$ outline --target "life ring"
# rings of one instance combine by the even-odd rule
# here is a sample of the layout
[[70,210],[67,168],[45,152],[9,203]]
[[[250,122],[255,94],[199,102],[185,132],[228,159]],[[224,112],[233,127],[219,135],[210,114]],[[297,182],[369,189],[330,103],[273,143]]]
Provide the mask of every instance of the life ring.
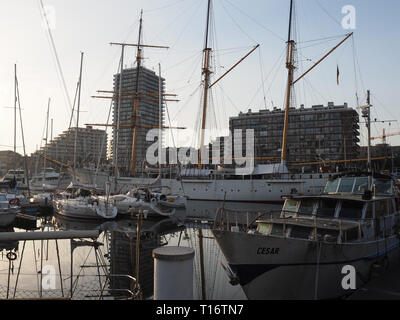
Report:
[[16,253],[15,253],[11,251],[7,253],[6,256],[8,260],[12,261],[17,259],[17,257]]
[[20,204],[20,199],[18,198],[12,198],[14,199],[10,199],[9,202],[10,205],[14,205],[19,206]]
[[150,202],[151,201],[153,203],[154,203],[158,200],[155,198],[151,198]]

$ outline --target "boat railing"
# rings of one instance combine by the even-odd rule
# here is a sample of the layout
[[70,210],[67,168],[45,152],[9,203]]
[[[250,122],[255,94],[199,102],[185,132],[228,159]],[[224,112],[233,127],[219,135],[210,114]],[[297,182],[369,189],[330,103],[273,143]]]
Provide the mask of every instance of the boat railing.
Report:
[[[249,233],[253,232],[257,229],[258,223],[262,220],[266,223],[282,225],[281,233],[283,238],[287,238],[287,231],[289,226],[297,225],[314,229],[309,240],[322,240],[319,231],[332,230],[333,233],[338,232],[338,237],[331,236],[332,239],[337,238],[338,243],[345,243],[357,239],[363,239],[364,227],[372,228],[375,239],[381,238],[385,238],[393,234],[399,234],[400,230],[400,212],[397,212],[379,217],[371,218],[338,218],[308,213],[300,213],[300,215],[292,211],[276,210],[261,212],[237,211],[223,208],[217,210],[214,222],[214,229],[225,231]],[[354,235],[350,240],[348,233],[355,230],[357,227],[357,236]],[[313,223],[305,224],[300,223],[309,220]],[[328,241],[330,237],[325,235],[324,240]],[[273,234],[279,236],[279,232]]]

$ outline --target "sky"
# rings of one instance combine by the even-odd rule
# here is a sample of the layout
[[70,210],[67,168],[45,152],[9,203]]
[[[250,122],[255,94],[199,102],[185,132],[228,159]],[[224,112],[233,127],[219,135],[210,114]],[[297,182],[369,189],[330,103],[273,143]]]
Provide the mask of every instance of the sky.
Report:
[[[166,92],[177,94],[180,102],[169,102],[167,106],[172,125],[186,126],[188,131],[176,133],[174,142],[182,145],[195,143],[197,135],[192,133],[199,124],[201,68],[207,5],[207,0],[23,0],[16,1],[3,0],[0,4],[0,27],[3,45],[0,54],[0,150],[11,150],[13,146],[14,129],[14,63],[17,69],[22,120],[27,154],[32,153],[43,143],[47,105],[50,97],[50,117],[53,121],[53,138],[67,129],[70,121],[71,109],[67,96],[73,101],[79,74],[80,52],[84,52],[80,123],[106,123],[110,104],[109,100],[91,98],[100,90],[112,90],[113,74],[117,73],[121,49],[108,43],[113,42],[137,43],[140,12],[143,8],[143,37],[145,44],[166,46],[170,49],[144,49],[144,65],[158,73],[158,63],[166,83]],[[400,132],[400,116],[398,102],[400,63],[398,59],[400,28],[398,17],[400,2],[396,0],[295,0],[295,32],[298,50],[297,76],[302,73],[341,40],[347,32],[354,32],[353,36],[295,86],[296,106],[327,105],[328,100],[340,105],[346,102],[352,107],[357,107],[356,92],[361,106],[365,103],[366,89],[371,90],[372,118],[379,120],[394,120],[398,122],[372,124],[372,136],[380,136],[384,127],[387,133]],[[229,117],[250,109],[255,110],[283,106],[287,72],[284,64],[289,12],[289,1],[277,0],[213,0],[210,45],[214,51],[213,80],[221,75],[258,43],[261,47],[255,51],[214,87],[207,115],[207,126],[215,136],[226,133]],[[41,9],[41,2],[46,11],[67,91],[64,88]],[[350,4],[355,10],[355,29],[344,29],[342,21],[349,14],[341,10]],[[135,49],[127,48],[124,62],[126,68],[134,65]],[[17,152],[23,153],[19,117],[17,126]],[[387,138],[392,145],[400,145],[400,136]],[[366,145],[366,132],[362,127],[361,144]],[[340,71],[339,86],[336,82],[337,67]]]

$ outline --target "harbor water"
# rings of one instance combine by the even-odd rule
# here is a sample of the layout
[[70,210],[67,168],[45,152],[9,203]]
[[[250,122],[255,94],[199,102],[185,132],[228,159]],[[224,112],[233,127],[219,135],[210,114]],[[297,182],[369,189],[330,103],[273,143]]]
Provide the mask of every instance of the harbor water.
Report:
[[[173,218],[143,219],[140,225],[140,237],[139,260],[136,256],[137,244],[137,219],[135,215],[117,219],[112,221],[87,221],[62,217],[55,212],[49,216],[29,219],[28,223],[17,219],[13,226],[0,231],[5,232],[40,232],[64,230],[99,230],[101,235],[95,240],[87,239],[12,241],[3,241],[0,245],[0,299],[70,298],[79,299],[121,299],[133,297],[132,286],[133,281],[131,277],[136,277],[136,264],[139,264],[139,281],[142,299],[153,299],[154,264],[152,254],[153,249],[163,246],[179,246],[193,248],[195,252],[194,262],[193,295],[194,299],[217,299],[247,299],[239,285],[234,286],[229,283],[229,278],[224,268],[225,260],[214,239],[210,230],[217,210],[223,205],[227,209],[235,210],[237,214],[232,216],[232,224],[238,223],[241,218],[244,222],[253,219],[256,211],[277,210],[280,206],[253,205],[249,210],[249,204],[189,201],[186,208],[179,210]],[[202,274],[200,256],[200,241],[202,241],[203,261],[204,269]],[[11,251],[17,254],[10,259],[7,253]]]

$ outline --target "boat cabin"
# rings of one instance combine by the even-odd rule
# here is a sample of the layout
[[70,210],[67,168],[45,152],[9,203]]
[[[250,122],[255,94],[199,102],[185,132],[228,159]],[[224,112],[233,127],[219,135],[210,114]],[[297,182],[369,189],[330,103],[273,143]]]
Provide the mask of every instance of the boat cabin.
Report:
[[286,198],[278,218],[262,219],[257,221],[257,232],[265,235],[289,238],[298,238],[310,240],[321,240],[340,243],[345,242],[358,241],[391,235],[399,225],[399,199],[395,195],[394,187],[391,179],[369,177],[365,176],[345,177],[339,176],[328,181],[323,194],[319,196],[302,196]]

